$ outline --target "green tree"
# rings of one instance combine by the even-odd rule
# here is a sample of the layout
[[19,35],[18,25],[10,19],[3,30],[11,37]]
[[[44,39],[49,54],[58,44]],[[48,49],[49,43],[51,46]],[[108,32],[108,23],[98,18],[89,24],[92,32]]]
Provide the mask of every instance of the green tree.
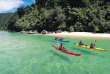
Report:
[[70,26],[69,31],[71,32],[75,31],[74,30],[73,26]]
[[24,6],[21,6],[21,7],[17,9],[17,13],[19,16],[20,19],[23,15],[24,17],[25,11],[25,10]]

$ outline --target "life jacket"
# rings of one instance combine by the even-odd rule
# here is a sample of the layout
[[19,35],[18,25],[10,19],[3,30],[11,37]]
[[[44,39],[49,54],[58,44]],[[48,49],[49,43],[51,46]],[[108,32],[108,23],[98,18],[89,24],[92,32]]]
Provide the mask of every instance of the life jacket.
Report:
[[63,49],[64,47],[65,46],[60,46],[59,49]]
[[90,48],[94,48],[95,45],[91,44],[90,47]]
[[81,43],[80,41],[79,45],[83,45],[82,41]]
[[60,38],[60,42],[61,41],[64,39]]
[[55,37],[55,41],[56,40],[59,38]]

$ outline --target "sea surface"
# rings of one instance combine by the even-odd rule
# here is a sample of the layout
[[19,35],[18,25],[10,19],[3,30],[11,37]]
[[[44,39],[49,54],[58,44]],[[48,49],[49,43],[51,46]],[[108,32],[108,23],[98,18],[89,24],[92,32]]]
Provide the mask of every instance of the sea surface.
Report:
[[[28,34],[16,33],[8,32],[4,31],[0,31],[0,74],[110,74],[110,43],[110,39],[106,38],[83,38],[79,37],[79,38],[74,37],[68,38],[70,37],[64,37],[64,40],[68,40],[71,42],[62,42],[66,49],[76,53],[82,54],[81,56],[77,56],[66,54],[60,51],[53,48],[52,45],[58,46],[59,47],[60,42],[51,39],[54,39],[54,37],[41,35]],[[97,50],[95,51],[91,49],[82,48],[74,45],[74,43],[79,43],[80,40],[82,40],[84,44],[89,45],[91,44],[89,43],[95,43],[96,45],[95,47],[99,48],[108,49],[109,51],[107,52],[99,51]],[[97,40],[97,42],[94,41]]]

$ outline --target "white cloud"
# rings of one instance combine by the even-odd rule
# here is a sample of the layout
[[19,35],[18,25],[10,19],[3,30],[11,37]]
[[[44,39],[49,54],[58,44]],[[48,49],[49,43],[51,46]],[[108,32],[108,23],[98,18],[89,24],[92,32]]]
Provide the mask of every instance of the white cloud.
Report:
[[13,8],[17,8],[18,7],[22,4],[25,3],[21,0],[0,0],[0,13],[3,13],[1,12],[12,10]]
[[34,0],[33,0],[34,2],[36,1]]

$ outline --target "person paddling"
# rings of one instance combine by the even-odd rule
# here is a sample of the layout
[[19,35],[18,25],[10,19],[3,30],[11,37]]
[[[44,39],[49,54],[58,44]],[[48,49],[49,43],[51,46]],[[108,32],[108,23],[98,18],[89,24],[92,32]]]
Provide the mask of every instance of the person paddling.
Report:
[[63,38],[61,36],[60,41],[63,41]]
[[91,43],[90,48],[94,48],[95,44]]
[[61,50],[68,51],[64,48],[63,44],[62,42],[59,48],[59,50]]
[[58,40],[59,37],[55,37],[55,40]]
[[79,45],[84,45],[81,40],[79,43]]

